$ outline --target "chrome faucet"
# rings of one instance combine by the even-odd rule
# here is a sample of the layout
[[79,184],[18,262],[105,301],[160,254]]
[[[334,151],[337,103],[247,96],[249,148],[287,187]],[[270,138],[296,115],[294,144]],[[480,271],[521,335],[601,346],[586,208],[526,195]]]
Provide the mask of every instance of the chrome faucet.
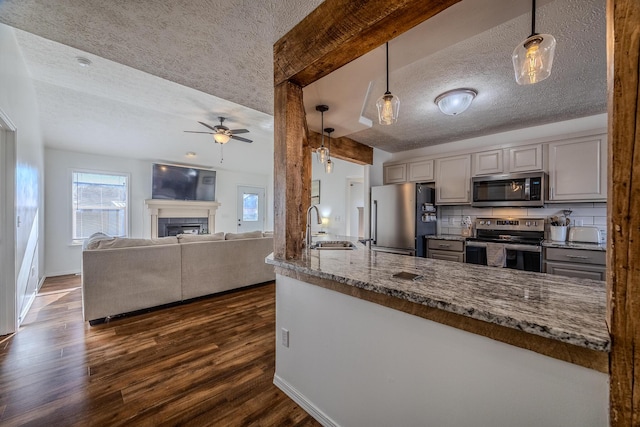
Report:
[[322,224],[317,205],[311,205],[307,210],[306,226],[305,243],[306,248],[310,248],[312,243],[311,230],[311,213],[312,209],[315,210],[318,224]]

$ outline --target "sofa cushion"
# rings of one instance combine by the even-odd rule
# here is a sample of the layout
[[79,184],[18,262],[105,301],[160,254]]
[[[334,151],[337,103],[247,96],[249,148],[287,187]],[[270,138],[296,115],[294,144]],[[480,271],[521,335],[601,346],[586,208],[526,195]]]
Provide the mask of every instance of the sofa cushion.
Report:
[[115,238],[111,240],[100,240],[96,248],[94,249],[104,249],[121,248],[145,246],[176,244],[179,244],[177,237],[173,236],[168,237],[164,237],[156,239],[146,239],[124,238]]
[[225,232],[219,232],[214,234],[179,234],[177,237],[180,243],[198,242],[205,241],[212,241],[225,240]]
[[97,232],[93,234],[83,242],[83,250],[88,250],[97,248],[100,241],[107,240],[112,240],[116,238],[101,232]]
[[237,240],[242,239],[259,238],[263,238],[262,231],[251,231],[253,232],[235,233],[227,233],[225,236],[225,240]]

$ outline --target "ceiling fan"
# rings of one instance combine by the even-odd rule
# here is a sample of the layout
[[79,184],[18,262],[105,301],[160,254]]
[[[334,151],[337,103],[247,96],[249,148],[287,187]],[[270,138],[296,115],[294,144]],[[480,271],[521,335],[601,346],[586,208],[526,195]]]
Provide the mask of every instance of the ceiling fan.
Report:
[[254,141],[241,137],[235,135],[238,134],[247,133],[250,131],[246,129],[239,129],[231,130],[227,127],[223,125],[225,117],[218,117],[220,121],[220,125],[211,126],[203,122],[197,122],[199,123],[213,131],[214,132],[188,131],[183,131],[189,133],[199,133],[212,134],[216,143],[225,144],[231,139],[237,140],[249,143],[251,143]]

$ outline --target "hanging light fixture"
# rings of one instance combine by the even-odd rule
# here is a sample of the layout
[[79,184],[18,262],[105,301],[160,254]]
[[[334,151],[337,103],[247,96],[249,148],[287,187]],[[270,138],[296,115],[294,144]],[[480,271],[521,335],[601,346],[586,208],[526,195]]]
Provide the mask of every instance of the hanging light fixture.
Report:
[[555,38],[549,34],[539,34],[535,32],[535,19],[536,1],[532,0],[532,26],[531,35],[523,42],[516,47],[512,55],[512,59],[517,83],[521,85],[534,84],[545,79],[550,76],[556,44]]
[[[317,155],[320,163],[325,163],[325,161],[329,156],[329,150],[324,145],[324,132],[322,132],[321,143],[321,147],[316,150]],[[324,129],[324,121],[323,123],[324,112],[328,111],[329,107],[326,105],[317,105],[316,110],[321,112],[321,129]]]
[[386,92],[377,100],[376,105],[378,113],[379,124],[384,125],[390,125],[396,122],[398,118],[398,115],[400,102],[398,97],[391,94],[389,90],[389,66],[388,43],[386,43]]
[[327,128],[323,129],[323,131],[328,133],[328,146],[329,148],[325,165],[325,172],[328,174],[332,173],[333,169],[333,163],[329,155],[330,151],[331,137],[331,133],[336,129],[332,128]]
[[465,111],[471,104],[478,92],[472,89],[462,88],[448,91],[438,95],[434,101],[437,105],[442,113],[449,115],[457,115]]

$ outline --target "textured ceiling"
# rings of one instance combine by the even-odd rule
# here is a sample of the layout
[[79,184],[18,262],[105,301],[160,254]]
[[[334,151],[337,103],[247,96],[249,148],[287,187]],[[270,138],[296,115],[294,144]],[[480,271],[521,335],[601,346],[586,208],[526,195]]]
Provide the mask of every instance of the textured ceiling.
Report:
[[[401,99],[399,119],[396,125],[384,126],[378,124],[375,102],[385,91],[384,66],[384,46],[348,65],[353,73],[366,76],[367,70],[373,68],[381,71],[362,79],[353,79],[345,89],[334,90],[337,82],[328,75],[329,85],[320,81],[305,88],[305,103],[311,129],[319,130],[319,114],[313,110],[313,104],[324,103],[331,107],[325,115],[325,126],[337,127],[336,136],[346,135],[360,142],[390,152],[396,152],[515,129],[606,112],[606,33],[604,0],[557,0],[540,4],[536,14],[538,31],[554,34],[557,44],[552,76],[536,85],[520,86],[515,82],[511,54],[516,45],[529,35],[531,15],[529,11],[438,51],[414,44],[415,49],[424,49],[427,55],[408,64],[402,60],[410,46],[403,38],[411,34],[402,35],[390,42],[390,58],[397,57],[396,64],[391,59],[390,90]],[[439,94],[455,88],[473,88],[479,93],[468,110],[458,116],[448,116],[441,113],[433,101]],[[424,46],[439,36],[437,43],[444,44],[459,32],[472,30],[445,25],[430,33],[433,27],[441,24],[438,18],[449,19],[437,16],[411,31],[424,34]],[[496,12],[484,7],[496,1],[460,2],[458,12],[451,8],[451,12],[475,17],[475,21],[465,24],[469,27]],[[370,78],[372,83],[371,94],[364,105],[364,116],[372,120],[372,128],[357,123],[367,92]],[[357,61],[365,64],[357,70]],[[351,118],[345,124],[343,117]],[[457,22],[461,18],[450,16]]]
[[[318,5],[321,0],[189,1],[0,0],[0,22],[19,29],[16,34],[36,89],[46,146],[62,149],[219,166],[220,146],[211,142],[209,135],[185,134],[182,130],[200,130],[197,120],[215,124],[218,114],[229,118],[229,128],[248,128],[255,144],[226,144],[223,163],[230,169],[263,173],[269,168],[273,150],[273,99],[272,44]],[[390,42],[391,90],[402,99],[399,123],[388,127],[358,123],[361,114],[375,120],[374,102],[384,91],[384,47],[377,49],[304,89],[310,129],[319,130],[319,115],[313,107],[322,102],[331,106],[324,123],[337,129],[335,136],[348,135],[354,139],[391,153],[506,130],[606,112],[605,0],[539,0],[537,30],[554,34],[558,44],[552,77],[534,86],[518,86],[514,80],[510,56],[516,44],[529,34],[530,17],[529,0],[466,0]],[[432,101],[439,93],[458,87],[472,87],[480,93],[468,111],[457,117],[443,116]],[[81,54],[94,62],[90,68],[79,68],[73,59]],[[187,150],[198,152],[197,158],[184,158]]]

